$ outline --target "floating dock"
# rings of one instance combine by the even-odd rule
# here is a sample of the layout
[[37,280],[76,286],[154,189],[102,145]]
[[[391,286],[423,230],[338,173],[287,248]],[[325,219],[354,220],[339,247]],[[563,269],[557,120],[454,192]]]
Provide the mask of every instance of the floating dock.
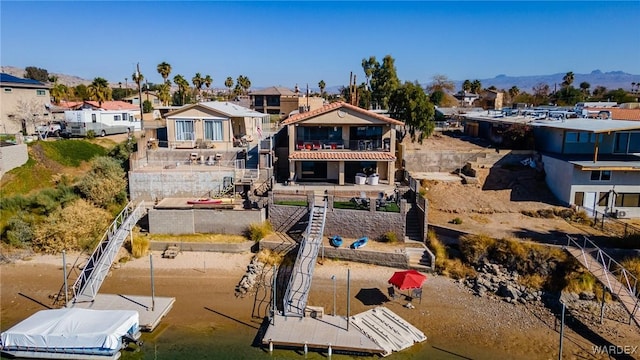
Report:
[[300,317],[276,315],[272,320],[262,340],[262,345],[273,347],[305,348],[329,352],[334,351],[357,353],[386,356],[395,351],[400,351],[427,339],[422,332],[390,310],[382,307],[375,308],[351,317],[347,331],[347,321],[345,317],[336,316],[308,317]]
[[84,302],[70,303],[68,307],[75,308],[80,308],[98,310],[134,310],[138,312],[139,316],[139,323],[141,331],[151,332],[158,326],[161,320],[171,309],[175,301],[174,297],[155,297],[153,301],[151,296],[128,295],[116,294],[97,294],[93,302]]

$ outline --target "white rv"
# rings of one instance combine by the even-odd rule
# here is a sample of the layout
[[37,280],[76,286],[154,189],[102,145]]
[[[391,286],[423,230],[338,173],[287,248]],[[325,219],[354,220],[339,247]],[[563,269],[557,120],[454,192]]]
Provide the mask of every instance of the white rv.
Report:
[[67,130],[70,136],[79,137],[85,137],[89,131],[93,131],[96,136],[102,136],[114,134],[125,133],[140,130],[141,126],[140,121],[135,120],[135,115],[139,114],[139,111],[131,110],[79,110],[75,111],[65,111],[65,120],[67,124]]

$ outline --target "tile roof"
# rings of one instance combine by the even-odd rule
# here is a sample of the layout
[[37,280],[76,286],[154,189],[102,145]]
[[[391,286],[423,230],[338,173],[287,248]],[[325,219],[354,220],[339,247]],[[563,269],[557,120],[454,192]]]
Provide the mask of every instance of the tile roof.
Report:
[[395,161],[396,157],[389,152],[361,151],[297,151],[289,155],[289,160],[367,160],[390,161]]
[[279,95],[292,96],[296,95],[296,93],[287,88],[283,87],[277,87],[274,86],[266,88],[263,89],[250,92],[249,95]]
[[588,108],[589,111],[611,111],[611,118],[614,120],[631,120],[640,121],[640,109],[613,108]]
[[369,111],[356,106],[352,105],[342,102],[334,102],[317,109],[307,112],[294,115],[283,121],[282,125],[288,125],[292,124],[320,115],[342,108],[363,114],[376,119],[393,124],[400,125],[404,125],[404,123],[398,120]]
[[95,108],[106,110],[139,110],[139,105],[135,104],[135,105],[127,102],[121,101],[103,101],[100,106],[99,101],[85,101],[85,103],[90,105]]

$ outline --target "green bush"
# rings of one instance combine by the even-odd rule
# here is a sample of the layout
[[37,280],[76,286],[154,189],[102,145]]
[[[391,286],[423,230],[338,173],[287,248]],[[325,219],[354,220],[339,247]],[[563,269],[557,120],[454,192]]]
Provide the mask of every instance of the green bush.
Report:
[[77,186],[79,191],[83,197],[100,207],[107,208],[109,204],[120,201],[125,195],[127,183],[124,172],[117,160],[109,157],[97,157],[92,162],[92,168],[80,181]]
[[96,134],[94,130],[88,130],[85,135],[86,139],[90,140],[95,139],[96,135]]
[[455,218],[450,221],[450,223],[458,225],[463,223],[462,219],[458,217]]
[[32,226],[26,217],[26,213],[20,211],[20,213],[10,218],[7,225],[8,230],[7,230],[5,239],[8,244],[15,247],[26,247],[30,245],[33,239],[34,235]]

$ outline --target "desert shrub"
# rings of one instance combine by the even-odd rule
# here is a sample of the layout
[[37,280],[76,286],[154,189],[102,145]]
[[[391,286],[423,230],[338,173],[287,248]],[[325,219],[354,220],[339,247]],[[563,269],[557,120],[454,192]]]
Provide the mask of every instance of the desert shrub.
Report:
[[273,266],[274,265],[278,265],[282,263],[284,258],[285,257],[281,254],[268,249],[264,249],[259,251],[256,255],[256,259],[262,263]]
[[555,217],[553,209],[542,209],[538,210],[538,213],[541,218],[544,218],[551,219]]
[[620,263],[625,269],[637,278],[640,279],[640,258],[638,257],[630,257],[623,259]]
[[522,214],[526,216],[532,217],[537,219],[538,215],[537,211],[529,210],[522,210],[521,213]]
[[150,241],[148,237],[146,236],[139,236],[137,237],[136,237],[131,245],[131,253],[134,258],[139,258],[144,256],[148,254],[149,249],[150,245]]
[[20,212],[8,219],[6,235],[4,238],[5,242],[12,246],[21,248],[29,246],[33,239],[34,234],[33,229],[27,214],[24,212]]
[[595,286],[597,281],[595,277],[590,273],[584,270],[573,273],[567,276],[567,283],[564,289],[566,291],[575,293],[586,292],[594,292]]
[[96,243],[101,237],[109,223],[110,215],[104,210],[96,207],[81,198],[63,207],[59,207],[48,216],[41,222],[35,225],[33,243],[34,250],[50,253],[56,253],[62,250],[92,250]]
[[589,216],[585,210],[581,210],[576,212],[575,211],[575,216],[573,217],[574,221],[586,224],[590,226],[593,224],[593,221]]
[[89,140],[95,139],[96,135],[95,131],[93,130],[88,130],[86,133],[85,138]]
[[383,242],[392,243],[390,244],[396,243],[398,242],[398,238],[395,232],[389,231],[382,235],[381,239]]
[[79,191],[83,197],[98,206],[105,208],[113,202],[126,197],[126,188],[127,182],[125,178],[125,174],[119,163],[115,159],[107,157],[96,157],[92,162],[92,168],[80,181],[77,186]]
[[5,196],[0,197],[0,208],[4,210],[19,211],[28,207],[30,200],[26,197],[22,195],[16,195],[11,197]]
[[475,276],[476,274],[475,270],[470,266],[465,264],[459,259],[446,259],[444,262],[444,267],[440,274],[450,277],[454,279],[462,279]]
[[258,241],[262,239],[267,235],[273,232],[273,229],[271,223],[267,221],[266,222],[250,224],[247,232],[247,236],[250,240],[254,241]]
[[530,289],[538,290],[542,289],[549,279],[541,274],[533,274],[527,274],[523,275],[518,278],[518,282],[523,285]]
[[558,208],[554,209],[554,215],[561,218],[570,220],[574,218],[576,214],[577,213],[573,210],[568,208]]
[[433,230],[429,230],[427,236],[427,246],[431,249],[435,256],[435,267],[436,271],[440,271],[444,269],[446,261],[448,257],[446,248],[444,244],[438,239],[436,234]]
[[482,234],[477,235],[470,234],[460,237],[460,249],[462,256],[462,260],[467,263],[473,265],[478,263],[482,259],[486,258],[488,253],[488,249],[496,240],[486,235]]
[[463,223],[463,220],[461,218],[457,217],[453,219],[449,223],[456,224],[458,225]]

